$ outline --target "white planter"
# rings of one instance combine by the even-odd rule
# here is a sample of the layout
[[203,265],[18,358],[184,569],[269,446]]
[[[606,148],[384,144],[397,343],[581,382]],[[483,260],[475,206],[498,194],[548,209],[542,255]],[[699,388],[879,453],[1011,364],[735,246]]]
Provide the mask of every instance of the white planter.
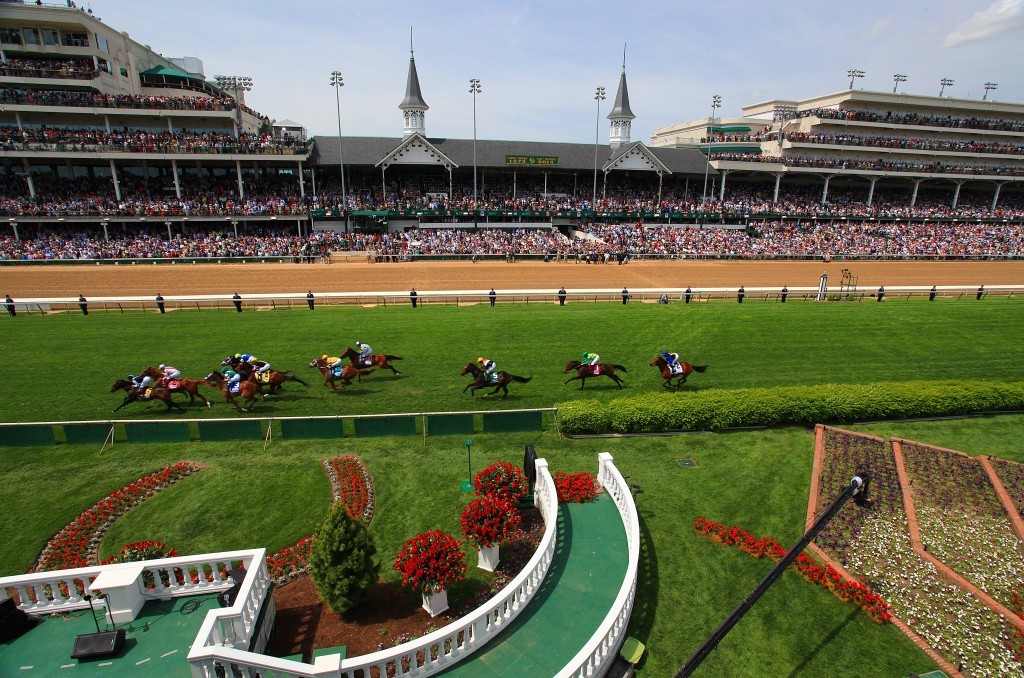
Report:
[[478,568],[493,572],[499,564],[499,546],[496,545],[492,547],[480,547],[478,553]]
[[447,590],[442,590],[433,594],[423,593],[422,598],[423,602],[422,607],[429,613],[432,618],[449,609],[447,594]]

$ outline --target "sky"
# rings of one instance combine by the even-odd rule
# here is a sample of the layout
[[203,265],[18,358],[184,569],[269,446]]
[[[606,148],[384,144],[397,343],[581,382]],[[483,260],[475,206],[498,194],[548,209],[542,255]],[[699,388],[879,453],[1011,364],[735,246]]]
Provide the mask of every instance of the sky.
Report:
[[[107,24],[168,57],[195,56],[203,61],[206,75],[244,75],[254,79],[246,103],[271,118],[296,120],[315,135],[337,135],[338,113],[329,73],[339,70],[346,84],[341,90],[341,130],[345,136],[402,136],[402,115],[397,107],[404,96],[409,56],[409,32],[413,28],[416,63],[424,99],[430,107],[425,120],[428,137],[473,138],[473,104],[468,79],[479,78],[482,89],[476,100],[477,138],[585,143],[609,138],[606,116],[613,102],[626,46],[626,69],[633,120],[632,139],[647,141],[655,129],[708,116],[713,94],[723,97],[718,116],[739,117],[744,106],[772,99],[803,99],[848,88],[848,69],[865,71],[855,88],[892,92],[894,73],[907,74],[900,92],[937,96],[941,77],[955,80],[945,96],[981,99],[986,81],[999,84],[988,99],[1020,103],[1024,97],[1024,79],[1020,67],[1024,52],[1024,0],[861,0],[857,2],[782,0],[755,3],[744,0],[653,2],[493,0],[361,0],[293,0],[289,2],[184,0],[160,4],[135,0],[90,0],[89,7]],[[599,110],[593,94],[600,84],[608,90]]]

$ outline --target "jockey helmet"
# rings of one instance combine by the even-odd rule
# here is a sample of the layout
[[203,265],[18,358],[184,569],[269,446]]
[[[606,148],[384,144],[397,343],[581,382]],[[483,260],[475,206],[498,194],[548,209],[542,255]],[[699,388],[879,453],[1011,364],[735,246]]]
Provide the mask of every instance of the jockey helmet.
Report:
[[356,340],[355,343],[357,346],[361,346],[362,345],[360,341]]
[[588,357],[589,353],[588,351],[584,351],[581,357],[586,358]]
[[162,370],[165,369],[166,365],[164,364],[160,364],[158,369]]
[[327,359],[328,361],[328,355],[325,354],[321,356],[321,359],[326,361]]
[[478,363],[482,363],[486,361],[487,360],[483,357],[478,357],[477,361]]
[[669,356],[669,352],[667,350],[663,350],[661,353],[662,356],[667,357]]
[[235,371],[228,369],[225,373],[225,377],[229,378],[233,378],[237,374]]
[[241,354],[237,353],[234,356],[234,358],[239,359],[241,358]]

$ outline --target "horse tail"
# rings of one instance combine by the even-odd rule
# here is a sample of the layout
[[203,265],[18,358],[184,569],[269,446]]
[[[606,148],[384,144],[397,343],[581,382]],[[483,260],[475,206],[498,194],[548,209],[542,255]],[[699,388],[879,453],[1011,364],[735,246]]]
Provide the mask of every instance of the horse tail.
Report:
[[358,374],[362,376],[365,376],[370,374],[374,371],[374,367],[369,369],[355,369],[354,371]]
[[701,373],[705,372],[705,370],[710,366],[706,365],[691,365],[692,368],[694,372]]
[[625,366],[617,364],[608,364],[608,366],[614,368],[612,369],[618,370],[624,372],[628,372],[627,368]]
[[509,374],[509,376],[513,381],[521,383],[525,383],[529,382],[532,378],[532,376],[526,377],[518,376]]
[[296,381],[304,386],[308,386],[308,383],[304,381],[299,377],[294,375],[290,372],[280,372],[286,376],[286,381]]
[[392,355],[388,354],[384,354],[385,359],[389,361],[394,361],[401,360],[404,359],[400,356]]

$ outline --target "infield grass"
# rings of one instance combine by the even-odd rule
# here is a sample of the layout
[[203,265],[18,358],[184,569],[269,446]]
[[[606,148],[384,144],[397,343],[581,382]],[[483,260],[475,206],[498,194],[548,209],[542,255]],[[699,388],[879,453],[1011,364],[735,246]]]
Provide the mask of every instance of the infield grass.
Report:
[[[646,364],[663,348],[679,352],[684,361],[711,366],[705,374],[694,374],[685,389],[962,378],[1024,380],[1024,299],[991,298],[981,302],[961,300],[842,303],[708,303],[684,305],[554,304],[361,308],[325,308],[310,312],[297,309],[259,312],[183,311],[160,315],[152,313],[0,317],[0,353],[3,365],[0,392],[4,421],[107,420],[122,395],[109,393],[110,383],[153,364],[173,363],[187,376],[203,378],[228,354],[252,352],[279,369],[291,370],[311,385],[287,384],[284,395],[260,402],[253,413],[264,416],[479,410],[542,407],[581,397],[605,400],[626,394],[661,390],[658,374]],[[376,352],[400,355],[400,376],[380,371],[338,394],[324,388],[318,371],[306,368],[313,356],[338,353],[358,339],[372,344]],[[534,379],[528,384],[512,384],[507,401],[461,394],[469,377],[459,377],[460,368],[482,355],[496,360],[499,369]],[[599,352],[603,361],[627,365],[626,388],[621,390],[605,377],[590,379],[582,392],[577,381],[563,386],[562,366],[585,350]],[[190,406],[187,417],[240,416],[212,389],[204,389],[216,407]],[[131,404],[115,416],[130,419],[162,416],[163,404]]]

